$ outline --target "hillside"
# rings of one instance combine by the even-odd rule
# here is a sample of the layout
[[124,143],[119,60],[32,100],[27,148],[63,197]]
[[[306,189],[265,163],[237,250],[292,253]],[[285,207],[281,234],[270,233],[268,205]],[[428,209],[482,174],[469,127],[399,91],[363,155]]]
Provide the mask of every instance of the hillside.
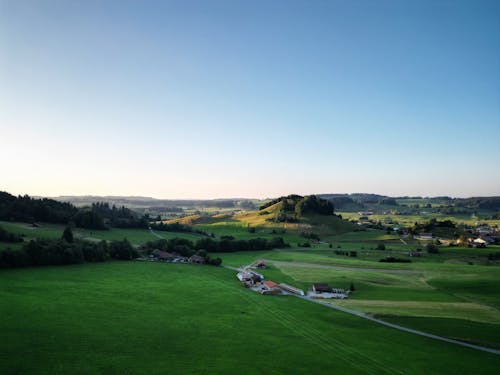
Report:
[[167,224],[178,223],[186,225],[203,226],[203,229],[210,232],[214,227],[238,227],[247,229],[252,228],[258,232],[264,230],[299,234],[304,232],[317,234],[321,236],[329,236],[349,232],[357,229],[355,225],[333,214],[333,205],[326,201],[313,196],[304,197],[296,195],[278,198],[267,203],[258,210],[252,211],[242,211],[231,214],[218,214],[210,216],[191,215],[182,218],[165,221]]

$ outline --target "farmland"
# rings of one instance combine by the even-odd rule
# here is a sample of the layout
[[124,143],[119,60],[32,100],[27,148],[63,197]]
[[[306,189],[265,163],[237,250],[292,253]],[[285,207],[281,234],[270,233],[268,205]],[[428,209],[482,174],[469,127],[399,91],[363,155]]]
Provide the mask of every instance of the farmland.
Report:
[[[424,331],[439,334],[442,330],[436,321],[445,326],[448,318],[454,330],[443,330],[450,337],[484,345],[500,348],[500,301],[496,286],[500,281],[497,265],[471,265],[458,262],[448,263],[447,259],[454,259],[454,253],[446,253],[434,255],[429,259],[402,264],[379,263],[373,260],[373,250],[366,258],[361,250],[361,257],[354,258],[336,255],[332,250],[277,250],[264,252],[220,254],[226,264],[237,266],[250,263],[256,259],[266,259],[270,266],[261,272],[274,281],[288,283],[307,290],[314,282],[326,282],[335,287],[348,289],[353,282],[356,290],[347,300],[334,301],[330,303],[377,316],[383,319],[406,322]],[[469,249],[461,251],[470,253],[475,250]],[[386,251],[378,251],[380,258]],[[475,330],[470,327],[482,327]]]
[[[0,324],[4,336],[0,366],[14,373],[198,373],[233,373],[237,367],[251,373],[419,373],[494,372],[499,357],[402,332],[290,296],[261,296],[242,287],[236,280],[234,271],[217,267],[151,262],[129,262],[110,261],[103,263],[0,271],[0,314],[5,318]],[[490,348],[500,349],[500,301],[497,286],[500,281],[498,253],[500,245],[490,244],[485,248],[440,245],[436,253],[425,252],[428,242],[373,223],[361,227],[338,216],[308,211],[302,197],[292,196],[256,211],[214,212],[210,215],[194,213],[164,222],[180,232],[106,226],[107,230],[72,227],[75,239],[94,242],[128,239],[144,257],[152,257],[158,243],[143,244],[160,238],[234,242],[240,244],[250,240],[283,238],[279,249],[234,252],[235,248],[226,248],[208,255],[221,258],[224,265],[236,267],[262,259],[269,265],[262,272],[268,280],[285,283],[307,290],[314,283],[327,283],[335,288],[355,289],[346,300],[329,300],[328,303],[363,313],[410,328]],[[0,226],[27,241],[38,238],[60,239],[66,225],[41,222],[34,224],[2,221]],[[23,242],[0,242],[0,249],[22,249]],[[388,258],[398,259],[396,263],[379,262]],[[418,250],[418,258],[410,253]],[[262,360],[271,356],[273,361]]]
[[[134,229],[112,228],[108,230],[91,230],[79,228],[74,228],[73,231],[76,238],[92,241],[108,240],[120,240],[127,238],[132,244],[137,245],[141,244],[145,242],[158,239],[159,238],[146,229]],[[0,226],[13,233],[23,235],[26,240],[37,238],[60,238],[65,227],[65,225],[45,223],[41,223],[38,227],[34,227],[30,224],[24,223],[0,222]],[[166,239],[180,237],[195,240],[201,238],[200,235],[188,233],[162,232],[155,232],[159,236]]]
[[237,368],[245,368],[247,373],[416,373],[494,373],[500,364],[498,356],[404,333],[291,297],[260,296],[240,287],[232,271],[213,267],[135,262],[113,262],[109,263],[30,269],[3,270],[0,274],[1,351],[0,366],[6,374],[45,374],[60,373],[83,374],[106,373],[116,374],[205,373],[233,374]]

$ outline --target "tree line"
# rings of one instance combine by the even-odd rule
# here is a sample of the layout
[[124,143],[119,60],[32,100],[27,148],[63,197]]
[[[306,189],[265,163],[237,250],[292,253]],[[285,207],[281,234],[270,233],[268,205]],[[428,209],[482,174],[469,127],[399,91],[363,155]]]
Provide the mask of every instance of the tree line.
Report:
[[1,227],[0,228],[0,241],[14,243],[23,241],[23,238],[19,235],[8,231]]
[[225,239],[217,240],[210,238],[202,238],[194,242],[183,238],[161,239],[154,241],[148,241],[140,248],[150,254],[156,249],[174,253],[187,257],[194,255],[199,250],[203,250],[209,253],[221,252],[223,253],[243,251],[268,250],[287,247],[282,237],[274,237],[271,239],[257,238],[246,240]]
[[161,231],[187,233],[193,233],[200,234],[205,236],[209,236],[210,235],[206,232],[201,230],[195,229],[191,226],[182,224],[177,222],[169,224],[161,222],[160,223],[150,224],[151,229]]
[[0,220],[11,221],[18,221],[31,223],[38,222],[44,222],[73,225],[80,228],[103,230],[110,227],[125,228],[147,228],[150,219],[148,215],[144,215],[140,216],[133,211],[125,207],[121,207],[111,206],[107,203],[94,203],[90,206],[84,207],[77,207],[70,203],[56,201],[56,200],[44,198],[41,199],[33,198],[27,195],[17,197],[5,192],[0,192]]
[[107,242],[103,240],[99,242],[92,242],[81,240],[74,240],[71,234],[71,240],[69,241],[69,234],[66,229],[61,239],[44,239],[38,238],[25,243],[21,249],[17,250],[7,249],[0,252],[0,268],[6,268],[36,266],[57,265],[76,264],[86,262],[102,262],[112,259],[129,260],[139,257],[137,250],[130,243],[127,239],[116,241]]

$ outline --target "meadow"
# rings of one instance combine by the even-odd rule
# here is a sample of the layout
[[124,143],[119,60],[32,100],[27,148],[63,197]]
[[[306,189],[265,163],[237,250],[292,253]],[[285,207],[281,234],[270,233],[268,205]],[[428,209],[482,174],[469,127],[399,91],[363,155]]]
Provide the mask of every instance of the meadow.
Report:
[[0,368],[3,374],[163,374],[209,373],[232,374],[243,371],[249,374],[337,373],[366,374],[402,373],[409,374],[452,374],[461,373],[494,374],[500,365],[499,356],[405,333],[289,296],[262,296],[241,287],[232,270],[215,267],[143,262],[113,262],[69,266],[0,270],[0,333]]
[[[108,230],[91,230],[79,228],[72,228],[75,238],[91,241],[112,240],[122,240],[125,238],[130,241],[133,245],[139,245],[148,241],[153,241],[162,238],[168,239],[172,238],[181,237],[195,241],[203,237],[199,234],[187,233],[184,232],[180,233],[161,231],[155,231],[155,236],[149,229],[121,228],[112,228]],[[30,224],[26,223],[12,222],[7,222],[1,221],[0,226],[10,232],[24,236],[25,241],[36,238],[60,238],[64,230],[65,226],[60,224],[40,223],[38,227],[34,227]],[[12,244],[0,243],[0,246],[15,248]]]
[[[500,281],[500,275],[497,265],[468,264],[449,260],[459,256],[470,258],[476,249],[466,249],[467,254],[458,255],[454,253],[426,254],[410,263],[383,263],[376,261],[372,251],[366,256],[361,255],[355,258],[337,255],[331,250],[314,249],[310,250],[288,249],[248,253],[217,254],[223,259],[224,264],[239,266],[252,263],[255,259],[265,259],[269,265],[268,269],[260,271],[268,278],[276,282],[284,282],[306,290],[310,289],[313,283],[328,283],[333,287],[348,289],[353,283],[355,290],[347,300],[331,300],[332,303],[389,320],[403,318],[423,331],[438,334],[442,331],[436,321],[445,326],[448,318],[454,330],[445,330],[445,334],[454,333],[451,337],[479,344],[500,348],[500,295],[497,287]],[[378,251],[378,258],[395,253],[391,251]],[[483,327],[474,331],[471,327]]]

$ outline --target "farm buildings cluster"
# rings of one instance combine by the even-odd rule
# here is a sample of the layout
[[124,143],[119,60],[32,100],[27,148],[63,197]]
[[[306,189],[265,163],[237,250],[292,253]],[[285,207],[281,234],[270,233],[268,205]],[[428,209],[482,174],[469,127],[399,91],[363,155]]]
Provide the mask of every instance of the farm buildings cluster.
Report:
[[140,258],[137,260],[144,260],[161,262],[178,263],[204,264],[207,262],[206,258],[202,256],[196,254],[189,257],[182,256],[174,253],[170,253],[165,251],[156,250],[147,258]]
[[[243,286],[251,289],[261,294],[271,294],[275,295],[286,294],[293,294],[301,296],[305,296],[306,294],[303,290],[284,283],[279,283],[269,280],[265,280],[264,275],[255,271],[255,268],[266,268],[265,262],[261,261],[257,261],[257,262],[249,266],[244,267],[238,272],[236,276]],[[349,291],[338,288],[332,288],[327,284],[317,283],[312,285],[312,289],[307,292],[307,297],[318,298],[327,298],[344,299],[348,297]]]

